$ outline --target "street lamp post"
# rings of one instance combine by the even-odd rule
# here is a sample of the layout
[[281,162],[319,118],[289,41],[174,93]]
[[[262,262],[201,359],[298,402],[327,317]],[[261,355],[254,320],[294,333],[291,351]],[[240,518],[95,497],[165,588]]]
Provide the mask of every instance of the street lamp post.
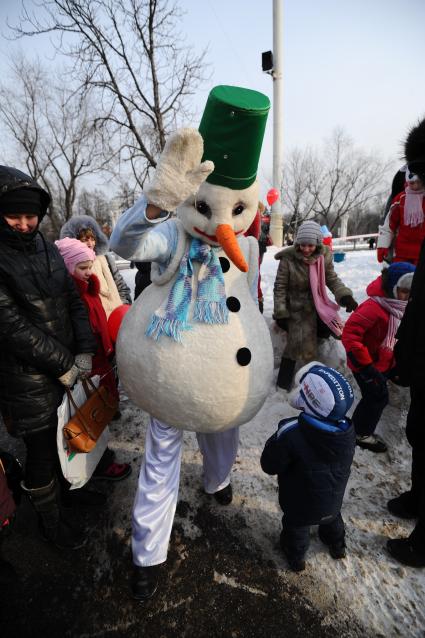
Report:
[[[273,186],[278,190],[281,196],[282,190],[282,165],[283,143],[282,113],[283,107],[283,81],[282,70],[283,64],[282,41],[282,29],[283,17],[282,0],[273,0],[273,52],[267,52],[262,54],[263,71],[269,73],[273,79]],[[272,205],[271,212],[270,234],[273,242],[276,246],[281,246],[283,241],[283,217],[281,197]]]

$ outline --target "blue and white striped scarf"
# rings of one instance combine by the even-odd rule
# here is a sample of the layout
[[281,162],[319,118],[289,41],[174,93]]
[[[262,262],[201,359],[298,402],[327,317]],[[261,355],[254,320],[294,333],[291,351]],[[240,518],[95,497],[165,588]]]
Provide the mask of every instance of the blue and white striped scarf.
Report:
[[216,253],[219,248],[215,248],[198,239],[193,238],[180,263],[178,274],[168,297],[153,315],[146,331],[146,335],[157,340],[163,335],[170,337],[181,344],[183,331],[192,329],[192,325],[188,323],[188,313],[192,296],[193,274],[193,261],[201,262],[198,279],[198,284],[193,316],[194,321],[212,324],[223,324],[228,323],[228,312],[223,275],[220,263]]

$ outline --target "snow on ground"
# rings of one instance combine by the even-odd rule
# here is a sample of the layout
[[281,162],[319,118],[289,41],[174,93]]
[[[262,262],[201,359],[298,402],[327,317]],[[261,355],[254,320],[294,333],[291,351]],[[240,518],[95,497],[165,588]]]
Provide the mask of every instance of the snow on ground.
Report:
[[[253,420],[241,428],[239,455],[233,471],[234,500],[231,506],[220,510],[224,516],[243,515],[255,541],[282,572],[282,577],[299,589],[311,603],[326,611],[331,622],[333,617],[355,617],[374,636],[424,636],[425,610],[423,603],[425,584],[425,571],[402,567],[388,555],[385,549],[386,538],[408,536],[414,523],[395,519],[386,508],[387,500],[408,488],[410,471],[410,450],[403,434],[408,403],[408,391],[392,387],[390,402],[377,429],[389,445],[389,453],[378,455],[357,448],[343,508],[347,529],[348,557],[342,561],[332,561],[313,528],[307,568],[301,575],[289,572],[277,544],[279,538],[281,513],[277,501],[276,479],[262,473],[259,460],[265,441],[274,431],[280,419],[296,413],[286,402],[287,394],[273,386],[263,407]],[[347,252],[345,261],[334,265],[338,274],[351,289],[359,302],[366,298],[365,286],[380,273],[375,251]],[[194,434],[186,433],[183,453],[180,498],[196,505],[201,484],[201,460]],[[276,250],[272,247],[265,256],[262,267],[262,285],[265,302],[265,319],[269,325],[275,350],[275,368],[279,364],[284,335],[272,322],[273,286],[277,263],[273,256]],[[125,451],[142,450],[147,418],[141,411],[126,402],[121,426],[128,429],[127,444],[122,438],[114,444]],[[345,354],[340,342],[330,339],[321,346],[319,360],[338,369],[349,376],[357,393],[357,386],[345,367]],[[128,492],[126,497],[121,493],[119,503],[122,509],[130,508],[133,494]],[[121,271],[127,282],[133,287],[135,270]],[[186,533],[193,536],[199,532],[185,519]],[[135,449],[134,435],[140,438]]]

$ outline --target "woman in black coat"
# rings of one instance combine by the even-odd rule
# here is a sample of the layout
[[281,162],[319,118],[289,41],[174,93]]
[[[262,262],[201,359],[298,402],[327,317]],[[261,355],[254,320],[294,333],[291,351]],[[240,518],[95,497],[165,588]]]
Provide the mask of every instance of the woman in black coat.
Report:
[[56,247],[45,240],[37,228],[46,213],[50,200],[49,195],[29,176],[11,167],[0,166],[0,410],[10,435],[23,437],[27,450],[27,457],[24,487],[39,515],[41,530],[45,537],[59,547],[78,547],[82,542],[80,534],[71,529],[61,518],[57,502],[56,472],[58,461],[56,445],[57,409],[62,400],[65,385],[71,387],[79,375],[83,376],[91,371],[91,356],[96,352],[96,342],[91,330],[86,310]]
[[424,406],[425,384],[425,332],[424,328],[425,308],[425,241],[422,246],[417,267],[414,274],[409,302],[397,333],[398,340],[394,350],[397,371],[403,385],[409,385],[411,400],[406,425],[406,435],[412,450],[411,489],[388,502],[388,508],[394,515],[404,518],[418,519],[416,526],[410,536],[404,539],[390,539],[387,544],[388,549],[394,558],[407,565],[418,567],[425,567],[425,439]]

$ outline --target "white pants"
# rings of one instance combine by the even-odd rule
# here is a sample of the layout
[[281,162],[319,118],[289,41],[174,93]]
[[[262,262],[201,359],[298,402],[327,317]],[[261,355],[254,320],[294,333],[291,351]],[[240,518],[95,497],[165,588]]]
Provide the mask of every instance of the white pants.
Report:
[[[183,430],[179,430],[152,417],[146,434],[145,451],[140,471],[133,511],[132,551],[134,564],[140,566],[150,566],[166,562],[169,541],[178,497],[183,434]],[[205,434],[197,434],[198,443],[203,457],[204,488],[207,493],[214,493],[230,484],[230,473],[237,454],[239,438],[239,427],[224,432]]]

